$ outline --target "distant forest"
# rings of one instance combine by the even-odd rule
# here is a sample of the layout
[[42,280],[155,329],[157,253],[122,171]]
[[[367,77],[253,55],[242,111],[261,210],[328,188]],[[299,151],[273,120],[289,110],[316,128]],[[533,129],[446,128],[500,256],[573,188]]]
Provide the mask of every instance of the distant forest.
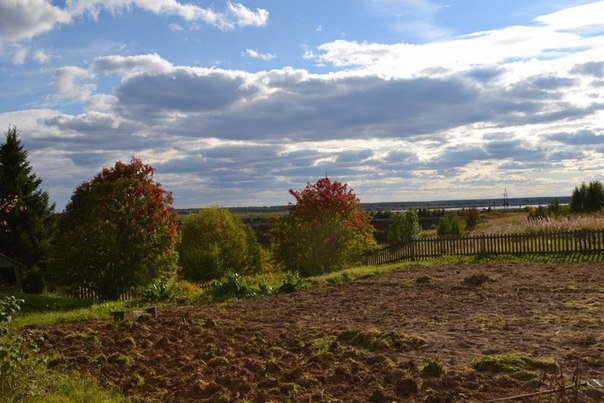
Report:
[[[485,208],[502,208],[504,201],[501,199],[478,199],[456,200],[423,201],[411,202],[391,202],[361,203],[362,207],[369,212],[403,210],[411,208],[418,209],[459,209],[472,207]],[[568,204],[570,201],[570,196],[562,196],[558,197],[534,197],[508,198],[508,204],[510,208],[520,208],[529,205],[547,205],[551,202],[556,199],[562,204]],[[234,207],[228,208],[231,212],[252,214],[263,213],[277,213],[286,211],[286,205],[278,206],[264,206]],[[177,209],[179,214],[197,213],[201,208],[189,208],[187,209]]]

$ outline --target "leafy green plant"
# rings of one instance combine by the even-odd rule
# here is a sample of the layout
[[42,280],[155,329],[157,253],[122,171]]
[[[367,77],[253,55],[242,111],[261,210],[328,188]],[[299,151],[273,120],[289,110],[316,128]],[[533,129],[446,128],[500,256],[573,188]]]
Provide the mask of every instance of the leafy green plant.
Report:
[[289,293],[301,290],[307,288],[308,284],[305,279],[300,276],[296,271],[296,273],[288,272],[283,278],[279,287],[278,288],[278,293]]
[[231,273],[223,281],[215,281],[210,288],[210,292],[214,297],[219,299],[236,298],[244,298],[256,295],[255,294],[254,290],[250,287],[244,277],[237,273]]
[[144,289],[140,293],[140,298],[145,301],[152,302],[159,302],[163,301],[172,300],[178,297],[178,291],[167,283],[163,281],[161,281],[150,285]]
[[4,297],[0,302],[0,396],[6,396],[11,400],[19,401],[29,394],[29,388],[33,386],[27,381],[45,360],[39,355],[38,342],[42,341],[41,337],[36,338],[30,333],[26,336],[11,333],[10,329],[8,325],[11,321],[14,314],[20,310],[20,306],[24,301],[13,296]]

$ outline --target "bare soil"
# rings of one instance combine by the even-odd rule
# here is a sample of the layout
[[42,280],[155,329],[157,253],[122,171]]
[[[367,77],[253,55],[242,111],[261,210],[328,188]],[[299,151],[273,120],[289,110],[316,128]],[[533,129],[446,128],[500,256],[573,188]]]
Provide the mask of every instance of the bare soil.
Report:
[[[554,264],[498,264],[417,267],[380,277],[290,294],[159,312],[156,319],[145,317],[120,323],[104,320],[56,325],[42,329],[47,333],[44,349],[59,356],[49,364],[91,373],[107,385],[120,388],[126,395],[145,400],[178,401],[219,400],[279,401],[290,400],[335,401],[481,401],[547,389],[561,385],[562,379],[541,369],[504,372],[476,371],[469,366],[474,357],[513,352],[525,353],[537,358],[551,358],[559,364],[566,386],[576,370],[581,379],[604,379],[604,263]],[[598,401],[604,398],[599,390],[580,391],[579,400]],[[424,366],[431,360],[444,365],[445,375]],[[563,394],[572,399],[572,388]]]

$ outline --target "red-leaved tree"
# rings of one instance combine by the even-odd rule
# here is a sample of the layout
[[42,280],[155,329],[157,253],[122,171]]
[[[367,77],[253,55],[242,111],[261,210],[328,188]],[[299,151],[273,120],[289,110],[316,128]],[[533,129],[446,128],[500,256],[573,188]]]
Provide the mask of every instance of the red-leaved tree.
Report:
[[107,299],[115,299],[121,294],[135,287],[146,285],[163,276],[167,276],[175,270],[177,258],[174,248],[177,236],[176,213],[172,206],[173,196],[153,180],[154,169],[134,157],[129,163],[117,162],[113,168],[105,168],[91,180],[83,183],[75,190],[60,221],[58,235],[51,262],[51,273],[57,283],[70,288],[84,287]]
[[343,184],[326,177],[318,180],[316,184],[308,183],[303,190],[289,190],[297,203],[289,203],[287,215],[277,218],[271,232],[271,236],[276,260],[284,265],[287,270],[296,271],[305,276],[315,275],[336,270],[359,261],[365,253],[375,246],[373,235],[374,229],[369,220],[369,216],[363,211],[355,194]]

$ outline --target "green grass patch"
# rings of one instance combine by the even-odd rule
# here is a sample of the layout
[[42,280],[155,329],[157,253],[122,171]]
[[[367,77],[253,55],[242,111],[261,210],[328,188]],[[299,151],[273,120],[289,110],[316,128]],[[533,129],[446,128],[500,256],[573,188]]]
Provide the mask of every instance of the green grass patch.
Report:
[[470,363],[470,367],[481,372],[506,373],[517,373],[522,374],[533,373],[536,371],[549,371],[557,369],[558,365],[553,359],[547,358],[536,357],[524,352],[513,351],[499,354],[486,355],[475,357]]
[[372,350],[382,349],[383,350],[408,351],[415,350],[425,345],[427,341],[419,336],[402,334],[394,331],[388,332],[381,332],[377,330],[368,330],[364,331],[356,330],[350,330],[342,333],[337,336],[337,341],[357,347]]
[[19,395],[5,394],[0,397],[0,402],[27,401],[35,401],[55,403],[80,402],[125,402],[131,402],[128,398],[122,396],[116,391],[104,389],[99,384],[97,380],[89,376],[83,376],[78,374],[61,372],[42,368],[28,376],[29,379],[24,379],[23,382],[30,382],[31,387],[25,395]]

